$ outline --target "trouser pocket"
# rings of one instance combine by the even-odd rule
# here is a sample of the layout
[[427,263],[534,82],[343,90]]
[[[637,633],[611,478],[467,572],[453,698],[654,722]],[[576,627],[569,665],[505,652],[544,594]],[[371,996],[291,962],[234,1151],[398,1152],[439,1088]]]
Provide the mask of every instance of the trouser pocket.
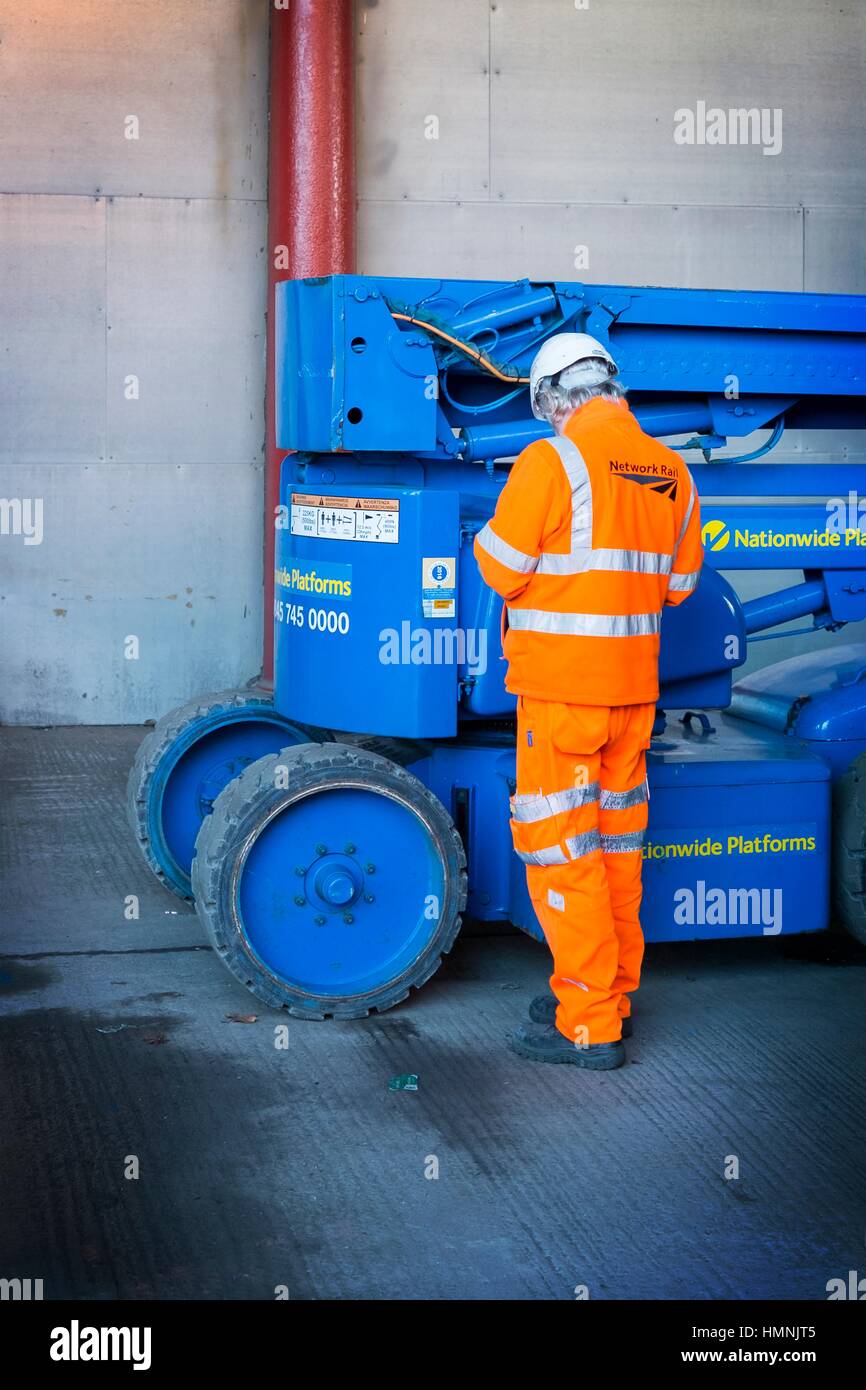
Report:
[[600,849],[598,821],[600,750],[606,733],[605,710],[591,710],[583,724],[577,716],[581,708],[519,698],[518,703],[517,792],[511,799],[511,831],[516,853],[528,865],[545,867],[569,862]]

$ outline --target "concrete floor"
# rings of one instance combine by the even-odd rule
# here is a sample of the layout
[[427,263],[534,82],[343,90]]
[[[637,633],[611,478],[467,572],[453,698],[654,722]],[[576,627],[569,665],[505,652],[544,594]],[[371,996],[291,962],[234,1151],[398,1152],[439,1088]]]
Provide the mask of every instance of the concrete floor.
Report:
[[[282,1284],[293,1298],[457,1299],[572,1299],[581,1284],[596,1298],[825,1298],[826,1280],[864,1266],[864,951],[834,937],[650,948],[627,1067],[604,1076],[536,1066],[508,1054],[502,1041],[548,973],[543,949],[524,936],[463,937],[435,980],[408,1002],[380,1018],[341,1024],[286,1020],[255,1002],[204,946],[195,915],[157,885],[139,858],[123,817],[123,784],[141,729],[0,730],[4,766],[2,849],[5,879],[0,971],[0,1192],[0,1276],[43,1278],[46,1298],[272,1298]],[[389,1077],[417,1071],[418,1093],[389,1093]],[[124,898],[139,895],[140,920],[124,921]],[[740,1180],[722,1177],[727,1155],[739,1157]],[[275,1048],[274,1026],[288,1022],[289,1048]],[[231,1023],[228,1013],[258,1014],[254,1024]],[[137,1181],[123,1176],[132,1155],[140,1162]],[[425,1178],[431,1155],[438,1159],[439,1179]]]

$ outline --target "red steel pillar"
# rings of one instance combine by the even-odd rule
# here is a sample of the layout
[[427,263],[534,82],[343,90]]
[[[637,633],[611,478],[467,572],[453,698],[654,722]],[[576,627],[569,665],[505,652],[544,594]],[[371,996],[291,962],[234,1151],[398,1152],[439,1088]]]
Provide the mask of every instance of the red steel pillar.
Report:
[[286,452],[277,449],[275,426],[274,287],[279,280],[354,271],[355,262],[356,191],[355,187],[354,122],[353,0],[272,0],[270,42],[269,216],[269,285],[268,289],[266,419],[263,685],[273,681],[274,518],[279,499],[279,469]]

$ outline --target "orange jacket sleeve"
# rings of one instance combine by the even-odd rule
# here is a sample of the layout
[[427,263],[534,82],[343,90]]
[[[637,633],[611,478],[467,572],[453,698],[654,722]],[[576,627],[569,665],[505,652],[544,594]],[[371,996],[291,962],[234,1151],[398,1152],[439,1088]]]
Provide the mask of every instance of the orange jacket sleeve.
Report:
[[493,517],[475,537],[474,554],[485,582],[507,602],[517,598],[524,590],[537,566],[542,549],[544,536],[551,530],[552,515],[558,503],[557,483],[553,463],[559,463],[553,452],[540,441],[535,441],[520,454],[499,497]]
[[678,541],[675,549],[665,604],[669,606],[675,606],[681,603],[695,591],[703,561],[703,549],[701,537],[700,505],[694,481],[687,469],[685,474],[689,487],[685,509]]

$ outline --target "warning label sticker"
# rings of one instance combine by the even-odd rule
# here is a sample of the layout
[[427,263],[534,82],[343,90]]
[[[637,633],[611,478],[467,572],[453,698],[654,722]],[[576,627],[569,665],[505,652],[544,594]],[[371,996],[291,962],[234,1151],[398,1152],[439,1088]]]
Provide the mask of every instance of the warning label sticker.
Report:
[[450,618],[456,616],[456,557],[424,557],[422,561],[422,603],[423,615],[428,618]]
[[291,493],[291,534],[326,539],[387,543],[397,543],[399,536],[399,499],[348,497],[337,497],[315,494]]

